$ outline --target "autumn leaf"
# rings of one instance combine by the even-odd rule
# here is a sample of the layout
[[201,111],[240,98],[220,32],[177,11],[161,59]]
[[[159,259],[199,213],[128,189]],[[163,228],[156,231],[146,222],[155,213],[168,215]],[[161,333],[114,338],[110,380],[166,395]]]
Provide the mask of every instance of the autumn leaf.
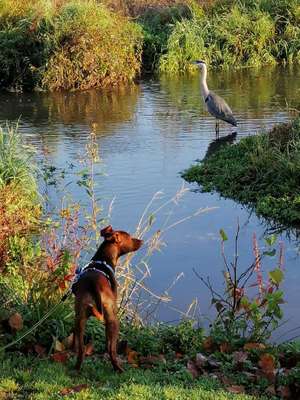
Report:
[[35,344],[34,347],[35,352],[40,356],[40,357],[45,355],[46,351],[46,348],[38,344]]
[[9,317],[8,322],[8,323],[10,327],[13,331],[19,331],[23,329],[23,319],[21,315],[17,312],[15,313]]
[[202,344],[203,348],[206,352],[212,352],[214,349],[214,344],[213,340],[211,336],[207,336],[209,337],[206,337]]
[[52,355],[51,357],[53,361],[60,363],[66,363],[68,361],[69,357],[69,353],[67,352],[57,352],[53,354]]
[[72,348],[74,340],[74,334],[72,333],[67,337],[62,341],[62,342],[65,348],[68,349]]
[[138,368],[138,353],[136,351],[132,350],[128,350],[127,354],[127,358],[128,362],[129,363],[133,366],[131,367]]
[[63,343],[58,340],[54,340],[54,351],[57,352],[61,352],[65,350],[65,348],[63,344]]
[[225,342],[221,344],[220,347],[220,352],[223,353],[229,353],[231,350],[231,345],[227,342]]
[[237,394],[244,393],[245,391],[245,387],[241,385],[231,385],[233,386],[229,386],[225,389],[231,393]]
[[192,360],[189,360],[187,364],[187,367],[188,373],[189,371],[194,379],[198,377],[200,375],[199,370],[196,365]]
[[262,343],[249,342],[244,345],[244,350],[248,351],[251,350],[263,350],[267,347]]
[[85,355],[88,356],[92,355],[94,352],[94,347],[92,342],[89,342],[85,347]]
[[86,384],[82,384],[68,388],[65,388],[60,391],[59,394],[62,396],[64,396],[80,392],[83,390],[88,389],[88,385]]
[[260,359],[258,364],[266,377],[270,382],[273,382],[275,378],[275,362],[276,364],[275,357],[271,354],[267,353],[260,355]]

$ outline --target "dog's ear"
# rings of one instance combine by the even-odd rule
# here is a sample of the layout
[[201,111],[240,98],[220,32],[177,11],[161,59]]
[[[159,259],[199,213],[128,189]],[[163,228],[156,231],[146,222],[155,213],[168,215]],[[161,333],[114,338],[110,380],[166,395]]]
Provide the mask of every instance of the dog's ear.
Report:
[[113,243],[118,244],[119,244],[121,240],[120,236],[118,232],[113,231],[112,233],[107,233],[104,238],[105,242]]
[[112,235],[113,231],[114,233],[112,226],[110,225],[104,228],[100,231],[100,235],[105,238],[106,238]]

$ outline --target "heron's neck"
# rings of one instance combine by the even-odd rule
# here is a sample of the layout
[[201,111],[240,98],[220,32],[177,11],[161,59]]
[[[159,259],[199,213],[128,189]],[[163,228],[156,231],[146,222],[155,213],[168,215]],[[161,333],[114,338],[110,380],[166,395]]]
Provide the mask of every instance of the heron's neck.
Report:
[[209,94],[209,90],[208,88],[206,78],[207,80],[207,70],[206,66],[203,66],[201,73],[201,76],[200,85],[203,98],[206,99]]

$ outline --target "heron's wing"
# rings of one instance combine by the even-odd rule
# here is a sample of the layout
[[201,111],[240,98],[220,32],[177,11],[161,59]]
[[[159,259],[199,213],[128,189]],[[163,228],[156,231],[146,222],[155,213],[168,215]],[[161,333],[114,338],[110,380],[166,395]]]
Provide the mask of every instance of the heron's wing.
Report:
[[207,98],[206,102],[207,108],[210,113],[217,118],[225,121],[231,124],[236,126],[237,123],[229,106],[223,98],[212,92],[210,92]]

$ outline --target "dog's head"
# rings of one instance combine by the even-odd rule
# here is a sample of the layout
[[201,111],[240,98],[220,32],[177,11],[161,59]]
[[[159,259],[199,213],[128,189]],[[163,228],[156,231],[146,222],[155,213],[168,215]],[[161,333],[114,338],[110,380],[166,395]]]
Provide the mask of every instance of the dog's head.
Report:
[[126,254],[130,252],[136,251],[140,248],[143,243],[143,241],[139,239],[131,237],[129,233],[120,230],[116,231],[110,225],[101,230],[101,235],[104,239],[104,243],[105,242],[112,244],[118,247],[119,253],[120,256]]

